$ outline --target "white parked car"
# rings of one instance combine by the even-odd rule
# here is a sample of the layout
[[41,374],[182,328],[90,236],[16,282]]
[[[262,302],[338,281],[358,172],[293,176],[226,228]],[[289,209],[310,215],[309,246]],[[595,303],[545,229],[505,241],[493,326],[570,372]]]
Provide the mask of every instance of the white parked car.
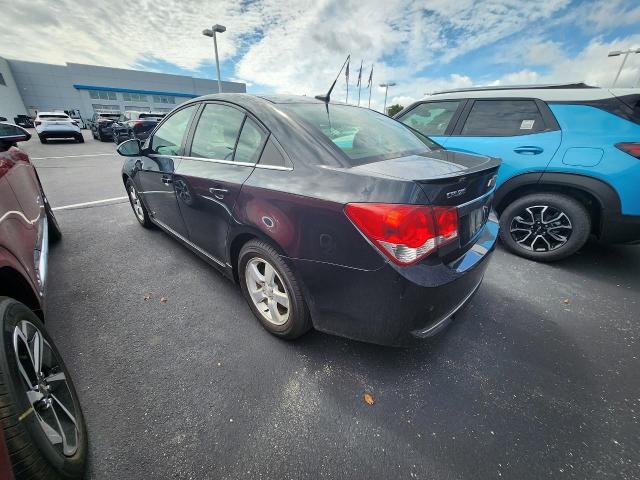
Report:
[[79,123],[63,112],[39,112],[34,122],[36,131],[42,144],[46,143],[48,139],[55,138],[72,138],[80,143],[84,142]]

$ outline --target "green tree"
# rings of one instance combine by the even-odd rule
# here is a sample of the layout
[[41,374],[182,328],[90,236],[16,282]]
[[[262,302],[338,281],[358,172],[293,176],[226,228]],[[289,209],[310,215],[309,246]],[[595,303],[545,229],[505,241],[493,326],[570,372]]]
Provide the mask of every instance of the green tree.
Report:
[[389,106],[387,109],[387,115],[391,117],[392,117],[399,112],[404,108],[402,105],[398,104],[396,104]]

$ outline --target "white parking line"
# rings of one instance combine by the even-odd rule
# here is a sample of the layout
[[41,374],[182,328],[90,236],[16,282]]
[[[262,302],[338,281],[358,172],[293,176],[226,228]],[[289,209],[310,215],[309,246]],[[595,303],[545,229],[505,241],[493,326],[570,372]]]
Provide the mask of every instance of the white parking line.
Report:
[[115,153],[97,153],[95,154],[71,155],[65,156],[40,157],[31,157],[32,160],[53,159],[75,158],[82,157],[91,157],[100,156],[115,155]]
[[56,207],[52,208],[53,211],[69,209],[77,208],[92,205],[96,205],[120,200],[124,200],[129,198],[125,196],[123,197],[117,197],[106,199],[100,200],[81,203]]

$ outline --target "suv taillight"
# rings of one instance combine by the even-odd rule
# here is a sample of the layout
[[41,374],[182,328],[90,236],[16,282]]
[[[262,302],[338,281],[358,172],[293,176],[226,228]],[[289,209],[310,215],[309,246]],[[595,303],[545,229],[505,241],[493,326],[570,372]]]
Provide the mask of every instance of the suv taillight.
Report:
[[383,253],[391,260],[398,265],[404,266],[413,264],[433,252],[440,246],[458,238],[458,215],[456,207],[448,207],[396,204],[360,203],[350,203],[345,206],[345,213],[358,229]]
[[640,159],[640,142],[626,142],[622,143],[619,143],[614,146],[619,149],[628,154],[636,158]]

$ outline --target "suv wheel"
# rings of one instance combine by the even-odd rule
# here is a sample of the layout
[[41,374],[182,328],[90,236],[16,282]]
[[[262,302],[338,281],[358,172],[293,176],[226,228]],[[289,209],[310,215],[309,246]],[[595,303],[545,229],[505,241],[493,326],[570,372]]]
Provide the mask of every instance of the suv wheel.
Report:
[[46,138],[43,136],[39,136],[39,139],[42,144],[46,144],[47,142]]
[[504,245],[514,253],[523,257],[538,261],[555,261],[568,257],[577,251],[587,242],[591,229],[591,223],[588,211],[582,204],[573,198],[562,194],[552,193],[539,193],[527,195],[517,199],[507,206],[500,216],[500,237]]
[[276,251],[267,243],[256,240],[251,240],[244,245],[239,254],[238,267],[238,274],[243,294],[253,312],[265,329],[274,335],[287,339],[295,339],[307,332],[311,327],[310,315],[297,280],[294,274]]
[[0,322],[2,334],[0,340],[0,410],[5,439],[17,479],[79,479],[83,477],[88,449],[85,423],[75,389],[60,355],[40,320],[23,304],[7,297],[0,297]]

